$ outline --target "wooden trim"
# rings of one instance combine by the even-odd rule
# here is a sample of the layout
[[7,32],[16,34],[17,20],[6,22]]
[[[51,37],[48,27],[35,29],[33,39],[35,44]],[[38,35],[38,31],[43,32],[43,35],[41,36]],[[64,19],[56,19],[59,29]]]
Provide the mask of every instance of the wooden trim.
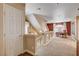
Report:
[[76,28],[77,32],[76,30],[77,38],[77,46],[76,53],[78,57],[79,55],[79,45],[78,34],[78,22],[79,16],[76,16]]
[[78,48],[79,43],[77,39],[77,44],[76,55],[79,56],[79,55],[78,51],[79,53]]
[[34,56],[36,55],[32,52],[28,50],[24,50],[23,53],[22,53],[17,56],[23,56],[25,54],[29,54],[29,56]]
[[35,55],[32,51],[28,50],[23,51],[26,52],[27,52],[32,55]]
[[[29,52],[26,52],[22,54],[17,55],[19,56],[32,56],[34,55],[27,53]],[[27,54],[28,55],[26,55],[26,54]]]

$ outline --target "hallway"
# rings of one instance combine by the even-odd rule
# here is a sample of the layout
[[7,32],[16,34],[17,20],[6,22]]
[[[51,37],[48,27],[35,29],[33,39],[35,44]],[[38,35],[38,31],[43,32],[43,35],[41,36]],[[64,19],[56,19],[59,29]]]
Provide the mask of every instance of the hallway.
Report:
[[35,53],[39,56],[75,56],[76,54],[76,40],[72,40],[71,38],[62,38],[54,37],[56,38],[53,37],[49,44],[45,45],[47,46],[39,47],[41,48],[37,49],[37,53]]

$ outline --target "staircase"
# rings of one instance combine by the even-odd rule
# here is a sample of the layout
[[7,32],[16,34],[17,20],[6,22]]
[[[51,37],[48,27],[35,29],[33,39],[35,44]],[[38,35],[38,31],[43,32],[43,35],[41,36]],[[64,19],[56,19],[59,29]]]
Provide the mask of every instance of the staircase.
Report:
[[46,21],[44,17],[44,16],[36,14],[29,14],[31,15],[27,15],[28,19],[28,20],[31,24],[36,30],[37,32],[38,30],[39,34],[35,39],[35,53],[34,53],[36,56],[37,50],[38,49],[42,46],[45,46],[50,42],[53,35],[53,32],[52,31],[48,31],[48,29],[46,25]]
[[31,24],[39,33],[43,32],[48,31],[46,24],[46,20],[45,20],[44,16],[36,14],[31,14],[26,16],[29,18],[27,18],[28,20]]
[[36,49],[40,48],[41,46],[45,46],[50,42],[52,37],[53,37],[53,32],[51,31],[49,32],[45,32],[40,35],[40,36],[35,39],[36,41]]

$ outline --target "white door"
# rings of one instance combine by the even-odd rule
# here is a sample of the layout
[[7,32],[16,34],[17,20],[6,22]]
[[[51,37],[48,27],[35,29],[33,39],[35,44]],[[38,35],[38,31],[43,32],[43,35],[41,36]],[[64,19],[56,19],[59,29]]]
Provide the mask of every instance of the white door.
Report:
[[5,4],[4,10],[5,14],[4,18],[5,16],[4,21],[4,38],[5,40],[6,52],[5,51],[6,55],[16,55],[20,54],[23,50],[23,31],[25,30],[22,30],[24,27],[23,23],[24,25],[24,12],[21,10],[15,8],[11,6]]

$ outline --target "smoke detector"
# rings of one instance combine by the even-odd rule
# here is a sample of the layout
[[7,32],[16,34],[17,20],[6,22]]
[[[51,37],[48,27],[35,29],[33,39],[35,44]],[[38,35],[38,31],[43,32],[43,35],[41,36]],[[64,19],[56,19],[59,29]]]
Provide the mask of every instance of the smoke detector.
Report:
[[79,11],[79,8],[76,9]]
[[37,10],[41,10],[41,8],[37,8]]

